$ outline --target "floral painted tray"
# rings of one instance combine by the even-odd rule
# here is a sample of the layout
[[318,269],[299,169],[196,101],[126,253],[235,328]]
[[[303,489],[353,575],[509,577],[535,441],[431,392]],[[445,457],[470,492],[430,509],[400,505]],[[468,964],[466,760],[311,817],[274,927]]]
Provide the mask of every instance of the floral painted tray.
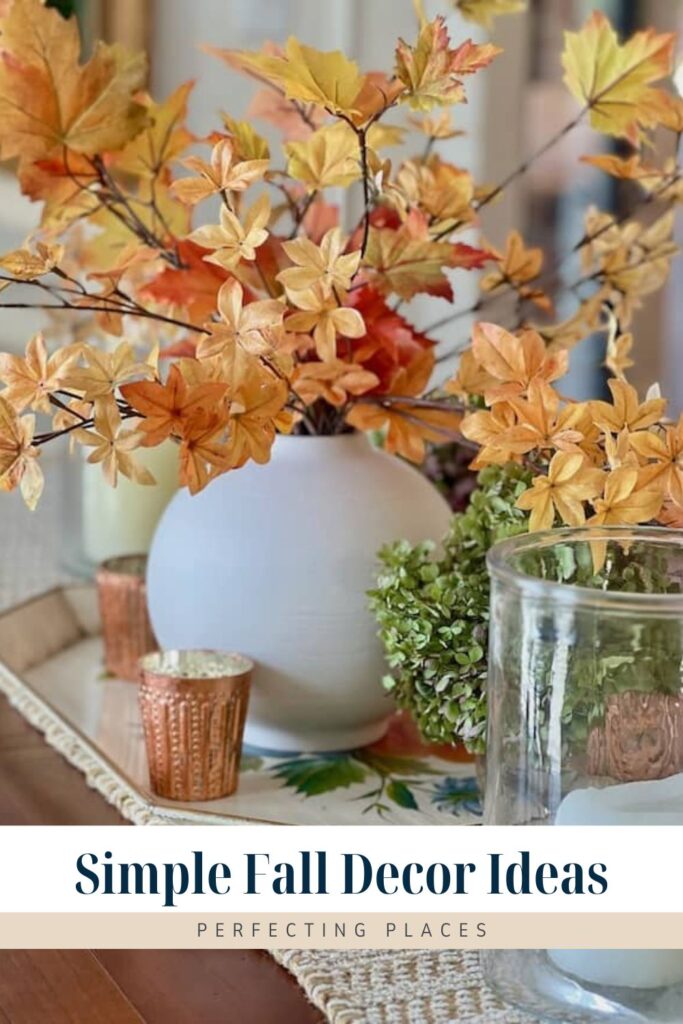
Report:
[[231,797],[206,803],[184,804],[160,800],[150,790],[135,685],[104,675],[96,597],[91,585],[56,589],[0,615],[0,689],[27,720],[45,734],[46,741],[86,775],[87,781],[126,817],[137,824],[217,823],[346,824],[474,824],[481,820],[474,766],[449,748],[424,748],[408,719],[397,714],[385,739],[368,748],[335,754],[286,754],[251,748],[244,750],[238,792]]

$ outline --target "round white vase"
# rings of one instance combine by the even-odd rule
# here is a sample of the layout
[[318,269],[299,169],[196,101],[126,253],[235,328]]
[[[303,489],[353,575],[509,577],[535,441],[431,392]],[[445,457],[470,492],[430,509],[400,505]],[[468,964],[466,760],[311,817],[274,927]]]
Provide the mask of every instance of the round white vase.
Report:
[[393,708],[380,683],[386,667],[367,598],[376,565],[376,553],[384,543],[401,537],[415,543],[427,537],[441,538],[448,526],[451,510],[436,489],[413,467],[373,448],[362,433],[332,437],[278,436],[270,462],[263,466],[250,462],[239,470],[220,476],[194,498],[186,491],[178,492],[162,517],[151,547],[148,574],[148,596],[152,624],[162,648],[206,648],[241,651],[256,662],[245,739],[247,743],[280,751],[327,751],[350,749],[373,742],[382,736]]

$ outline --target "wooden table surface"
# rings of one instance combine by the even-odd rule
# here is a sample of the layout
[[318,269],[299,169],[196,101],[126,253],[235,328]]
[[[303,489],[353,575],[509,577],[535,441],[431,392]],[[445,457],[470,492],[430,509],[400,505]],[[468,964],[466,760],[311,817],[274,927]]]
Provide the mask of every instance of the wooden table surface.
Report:
[[[180,951],[0,951],[0,1024],[217,1024],[323,1024],[324,1017],[310,1005],[293,978],[263,951]],[[96,793],[88,788],[80,774],[66,763],[0,696],[0,824],[27,825],[129,824]]]

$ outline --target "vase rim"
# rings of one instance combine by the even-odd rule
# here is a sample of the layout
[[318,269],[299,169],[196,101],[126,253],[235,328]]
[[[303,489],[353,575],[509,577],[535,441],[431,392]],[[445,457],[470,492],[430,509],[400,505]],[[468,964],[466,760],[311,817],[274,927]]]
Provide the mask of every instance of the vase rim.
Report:
[[368,436],[363,431],[353,430],[338,434],[313,435],[305,434],[286,434],[278,433],[275,440],[280,443],[283,441],[297,441],[301,440],[321,442],[339,442],[360,441],[369,443]]
[[532,575],[515,564],[516,556],[526,552],[540,551],[560,545],[595,542],[622,542],[626,544],[641,542],[661,549],[678,550],[683,557],[683,530],[656,526],[598,526],[566,527],[517,535],[499,542],[490,549],[487,555],[487,568],[492,578],[516,589],[522,596],[542,601],[614,611],[682,615],[683,611],[683,577],[681,593],[654,593],[597,589],[579,583],[568,583]]
[[281,434],[276,435],[272,458],[277,459],[279,454],[297,452],[304,449],[308,450],[313,447],[321,454],[321,449],[331,452],[335,450],[372,449],[373,446],[367,434],[363,432],[354,430],[348,433],[329,435]]

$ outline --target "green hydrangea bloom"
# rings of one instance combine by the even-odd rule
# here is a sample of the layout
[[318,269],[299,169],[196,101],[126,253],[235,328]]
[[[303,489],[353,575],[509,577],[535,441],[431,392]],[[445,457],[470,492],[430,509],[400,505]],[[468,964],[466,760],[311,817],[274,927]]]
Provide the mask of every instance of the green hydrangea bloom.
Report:
[[530,485],[531,473],[522,467],[512,463],[506,467],[490,466],[482,471],[466,512],[456,514],[441,548],[430,541],[414,546],[403,540],[387,545],[379,554],[381,565],[376,588],[370,592],[370,604],[380,627],[379,632],[392,673],[382,680],[400,707],[411,711],[426,741],[453,744],[462,741],[471,752],[482,753],[485,745],[489,583],[485,560],[488,548],[498,541],[527,530],[528,514],[515,508],[516,499]]

